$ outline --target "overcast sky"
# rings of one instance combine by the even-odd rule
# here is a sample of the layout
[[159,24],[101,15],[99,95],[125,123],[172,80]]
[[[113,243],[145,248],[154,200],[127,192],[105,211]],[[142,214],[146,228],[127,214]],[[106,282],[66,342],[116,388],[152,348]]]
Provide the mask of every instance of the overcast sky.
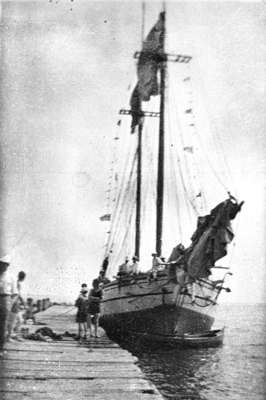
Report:
[[[126,105],[126,91],[135,74],[133,53],[140,48],[141,2],[92,2],[51,0],[32,2],[3,2],[1,12],[1,161],[1,254],[11,253],[13,272],[22,269],[28,273],[27,282],[29,293],[73,300],[82,282],[90,282],[98,271],[102,260],[106,226],[98,220],[105,211],[105,201],[110,162],[110,149],[120,108]],[[193,71],[198,70],[201,81],[202,94],[209,118],[210,126],[222,139],[222,147],[234,181],[233,191],[245,204],[238,222],[232,261],[234,276],[231,281],[232,292],[225,301],[265,301],[265,115],[264,93],[265,7],[262,3],[220,2],[172,2],[168,4],[168,31],[173,43],[172,52],[193,54]],[[145,25],[146,31],[155,23],[160,9],[160,2],[147,3]]]

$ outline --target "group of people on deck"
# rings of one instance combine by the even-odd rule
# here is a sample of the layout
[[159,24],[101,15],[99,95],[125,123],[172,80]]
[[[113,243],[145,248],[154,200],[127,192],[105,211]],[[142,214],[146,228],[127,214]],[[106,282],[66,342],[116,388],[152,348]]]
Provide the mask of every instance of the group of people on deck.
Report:
[[[164,270],[167,265],[168,267],[168,272],[170,276],[175,268],[176,270],[176,266],[180,266],[180,262],[185,250],[184,245],[180,244],[174,248],[172,253],[167,262],[166,262],[164,257],[159,257],[156,252],[152,253],[152,268],[148,271],[148,275],[153,279],[157,279],[158,272]],[[139,259],[136,255],[132,257],[132,262],[130,262],[129,257],[126,257],[124,262],[118,268],[118,277],[121,277],[131,275],[136,275],[140,272],[139,269]]]
[[[192,302],[193,304],[195,301],[193,281],[187,274],[184,260],[185,248],[181,242],[175,247],[174,247],[170,256],[166,262],[164,257],[159,257],[156,252],[152,253],[152,268],[147,272],[148,280],[157,280],[157,276],[159,271],[163,271],[167,272],[169,279],[177,283],[176,287],[174,291],[174,299],[177,303],[179,296],[180,292],[185,288],[190,289]],[[128,276],[133,276],[139,274],[139,260],[137,256],[133,256],[131,264],[127,256],[124,263],[119,266],[118,275],[118,279]]]
[[132,261],[131,264],[128,257],[126,257],[124,263],[121,264],[118,268],[118,276],[122,277],[123,276],[129,275],[138,274],[139,270],[139,259],[136,255],[132,257]]

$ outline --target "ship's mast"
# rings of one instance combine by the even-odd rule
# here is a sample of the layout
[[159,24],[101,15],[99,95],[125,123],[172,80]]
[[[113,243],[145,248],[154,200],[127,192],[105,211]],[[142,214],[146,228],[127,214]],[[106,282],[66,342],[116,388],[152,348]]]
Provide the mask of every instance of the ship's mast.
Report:
[[[142,169],[142,134],[143,124],[141,120],[138,126],[138,135],[137,158],[137,177],[136,200],[136,209],[135,232],[135,254],[139,259],[140,253],[140,241],[141,235],[140,231],[141,221],[141,195],[142,177],[141,173]],[[141,36],[141,42],[143,45],[144,36],[144,32],[145,10],[145,4],[146,3],[142,2],[142,13]]]
[[156,218],[156,251],[158,256],[161,256],[162,243],[163,219],[163,211],[164,189],[164,123],[165,101],[165,83],[166,65],[166,61],[164,56],[165,52],[165,11],[163,11],[162,16],[162,59],[160,69],[160,110],[159,133],[158,158],[157,186]]
[[137,178],[136,199],[136,212],[135,233],[135,254],[139,259],[140,253],[140,234],[141,212],[141,183],[142,155],[142,124],[141,122],[138,126],[138,138],[137,159]]

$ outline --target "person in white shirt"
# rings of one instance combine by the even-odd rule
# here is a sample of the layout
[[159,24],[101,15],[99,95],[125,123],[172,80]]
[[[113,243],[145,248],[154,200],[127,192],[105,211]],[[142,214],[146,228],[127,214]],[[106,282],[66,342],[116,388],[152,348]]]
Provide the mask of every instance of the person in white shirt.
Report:
[[127,256],[125,259],[125,262],[118,267],[118,276],[120,276],[120,277],[125,275],[128,274],[129,260]]
[[132,262],[128,267],[128,273],[131,274],[138,274],[139,270],[139,264],[138,262],[139,260],[137,256],[133,256],[132,258]]
[[19,271],[16,284],[17,291],[17,295],[13,299],[11,309],[8,317],[7,326],[7,334],[6,341],[13,341],[13,339],[20,341],[23,339],[20,337],[20,329],[23,322],[23,315],[25,311],[25,302],[23,298],[22,291],[22,283],[25,279],[26,275],[24,271]]
[[4,347],[6,336],[7,322],[8,316],[10,312],[12,300],[17,294],[17,290],[16,286],[15,281],[12,276],[8,270],[10,263],[10,259],[8,255],[4,257],[0,258],[0,356],[3,356]]
[[152,253],[152,258],[153,256],[152,263],[152,275],[153,279],[157,279],[157,275],[158,271],[163,269],[165,267],[162,267],[168,264],[164,262],[158,257],[157,253]]

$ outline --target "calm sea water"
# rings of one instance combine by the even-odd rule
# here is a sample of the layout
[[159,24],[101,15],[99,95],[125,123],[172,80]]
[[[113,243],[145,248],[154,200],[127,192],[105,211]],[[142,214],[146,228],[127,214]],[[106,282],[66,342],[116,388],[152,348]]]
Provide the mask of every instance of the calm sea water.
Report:
[[155,349],[151,350],[136,348],[130,350],[139,358],[139,365],[148,378],[155,384],[165,399],[188,400],[257,400],[266,399],[266,331],[265,305],[220,305],[216,321],[215,327],[226,326],[224,344],[221,348],[198,349]]

